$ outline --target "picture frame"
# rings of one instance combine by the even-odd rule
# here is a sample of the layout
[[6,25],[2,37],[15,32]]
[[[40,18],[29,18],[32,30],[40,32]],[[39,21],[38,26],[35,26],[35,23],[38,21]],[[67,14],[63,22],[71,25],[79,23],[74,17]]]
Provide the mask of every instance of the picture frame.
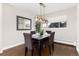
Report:
[[31,30],[32,22],[32,20],[28,18],[20,16],[17,16],[17,30]]
[[67,22],[65,21],[61,22],[55,22],[49,23],[51,24],[47,27],[52,28],[66,28],[67,26]]

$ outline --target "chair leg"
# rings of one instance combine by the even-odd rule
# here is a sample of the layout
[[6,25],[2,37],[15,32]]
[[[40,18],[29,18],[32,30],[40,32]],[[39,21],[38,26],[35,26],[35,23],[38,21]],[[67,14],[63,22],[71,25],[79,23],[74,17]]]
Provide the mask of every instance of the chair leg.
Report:
[[33,55],[34,49],[32,49],[32,57]]
[[39,55],[40,57],[41,55],[41,51],[43,47],[44,46],[39,45],[38,51]]
[[49,47],[49,53],[51,56],[51,46],[47,46]]
[[54,52],[54,44],[52,44],[52,48]]
[[27,47],[25,47],[25,57],[27,55],[27,51],[28,51]]

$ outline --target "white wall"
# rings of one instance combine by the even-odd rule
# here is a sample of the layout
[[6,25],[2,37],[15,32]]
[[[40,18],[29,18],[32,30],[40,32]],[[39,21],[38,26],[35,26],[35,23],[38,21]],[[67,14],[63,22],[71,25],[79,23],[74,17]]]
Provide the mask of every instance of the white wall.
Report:
[[79,4],[77,4],[77,43],[76,47],[79,54]]
[[17,21],[16,17],[18,15],[19,16],[23,16],[28,18],[32,18],[30,17],[33,16],[26,11],[22,11],[13,7],[13,6],[7,4],[3,4],[3,40],[2,47],[3,45],[3,50],[17,45],[24,43],[24,41],[23,32],[30,32],[26,30],[25,31],[20,31],[16,30],[16,19]]
[[[51,21],[50,18],[58,16],[61,16],[66,15],[67,17],[66,22],[67,20],[67,27],[65,28],[53,28],[49,29],[49,28],[46,30],[50,30],[55,31],[55,41],[58,42],[69,44],[74,45],[76,44],[76,7],[72,7],[74,8],[68,8],[70,9],[63,10],[49,14],[48,15],[48,21],[52,22]],[[56,19],[52,20],[53,21]],[[60,21],[60,20],[59,19],[59,21]]]
[[2,4],[0,4],[0,53],[2,53]]

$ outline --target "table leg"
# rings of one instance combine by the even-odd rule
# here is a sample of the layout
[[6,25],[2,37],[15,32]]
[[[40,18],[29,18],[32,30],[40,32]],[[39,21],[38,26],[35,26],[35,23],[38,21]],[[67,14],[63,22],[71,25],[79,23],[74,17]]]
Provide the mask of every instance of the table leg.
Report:
[[39,56],[41,56],[41,42],[39,40]]

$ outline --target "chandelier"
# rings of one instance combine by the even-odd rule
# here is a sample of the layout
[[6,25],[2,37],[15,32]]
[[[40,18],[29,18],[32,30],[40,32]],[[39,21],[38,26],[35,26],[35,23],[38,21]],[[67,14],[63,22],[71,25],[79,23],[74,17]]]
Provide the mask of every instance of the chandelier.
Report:
[[46,8],[45,4],[41,3],[39,3],[40,7],[40,15],[35,16],[36,21],[41,21],[39,22],[46,23],[47,22],[45,14],[45,6]]

